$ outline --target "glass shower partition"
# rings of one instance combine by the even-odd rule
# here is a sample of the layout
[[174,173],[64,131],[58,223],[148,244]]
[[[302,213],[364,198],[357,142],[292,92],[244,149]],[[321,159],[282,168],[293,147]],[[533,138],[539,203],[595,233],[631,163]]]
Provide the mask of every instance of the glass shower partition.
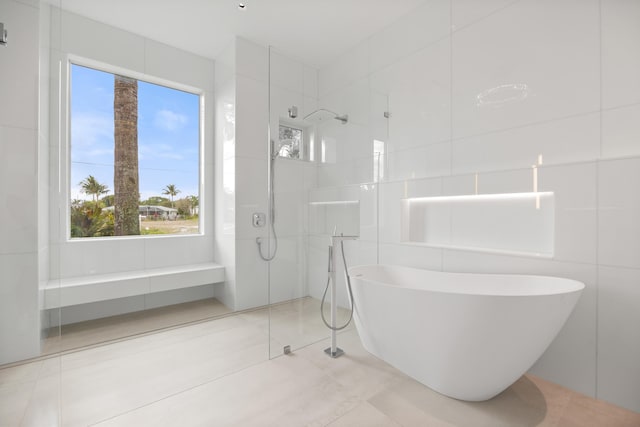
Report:
[[[387,136],[387,97],[372,90],[368,77],[325,94],[318,91],[319,71],[270,47],[269,54],[269,104],[270,150],[275,157],[271,174],[275,215],[273,241],[277,240],[277,253],[269,264],[270,356],[274,357],[317,343],[319,352],[329,345],[330,330],[325,324],[321,315],[321,307],[326,321],[330,323],[330,315],[328,283],[331,235],[357,236],[357,240],[344,241],[345,258],[349,266],[378,263],[377,218],[378,205],[377,184],[384,171],[384,148]],[[350,319],[350,307],[340,246],[336,246],[337,323],[340,327]],[[354,332],[352,323],[338,334]]]

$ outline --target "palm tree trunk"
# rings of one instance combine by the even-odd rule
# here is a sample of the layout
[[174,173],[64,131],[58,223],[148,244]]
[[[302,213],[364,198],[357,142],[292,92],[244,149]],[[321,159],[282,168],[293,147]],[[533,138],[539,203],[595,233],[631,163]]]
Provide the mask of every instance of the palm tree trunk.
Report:
[[115,144],[114,157],[114,179],[115,235],[140,235],[139,214],[138,143],[137,138],[137,80],[116,75],[114,81],[114,140]]

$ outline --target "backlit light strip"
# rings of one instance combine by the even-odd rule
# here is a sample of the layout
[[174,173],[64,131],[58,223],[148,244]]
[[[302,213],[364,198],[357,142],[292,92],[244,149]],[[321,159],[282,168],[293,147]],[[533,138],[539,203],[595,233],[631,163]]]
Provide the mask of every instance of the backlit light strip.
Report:
[[419,202],[423,203],[438,202],[467,201],[496,200],[512,200],[535,199],[553,196],[554,192],[526,192],[522,193],[505,193],[489,194],[467,195],[445,196],[421,197],[402,199],[410,202]]
[[309,205],[346,205],[357,204],[360,202],[357,200],[350,200],[346,201],[325,201],[309,202]]

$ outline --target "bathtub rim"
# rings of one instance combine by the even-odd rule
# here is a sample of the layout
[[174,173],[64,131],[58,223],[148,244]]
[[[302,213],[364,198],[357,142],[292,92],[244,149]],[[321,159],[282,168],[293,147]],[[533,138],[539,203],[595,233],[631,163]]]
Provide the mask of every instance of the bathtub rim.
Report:
[[[407,289],[445,294],[462,295],[482,297],[539,297],[568,294],[576,292],[581,293],[586,287],[585,283],[578,280],[563,277],[543,275],[508,273],[484,273],[452,272],[405,266],[394,264],[362,264],[348,268],[349,276],[352,280],[360,280],[391,288]],[[382,268],[419,272],[423,274],[434,274],[452,277],[462,277],[467,280],[472,277],[477,277],[488,279],[495,277],[505,278],[510,277],[528,280],[536,280],[546,282],[545,291],[549,286],[548,282],[552,281],[562,283],[558,290],[543,292],[523,292],[523,288],[517,288],[522,292],[477,292],[469,291],[459,287],[451,286],[445,289],[441,288],[431,288],[424,286],[418,286],[405,283],[399,284],[388,283],[370,274],[359,273],[359,270],[381,269]]]

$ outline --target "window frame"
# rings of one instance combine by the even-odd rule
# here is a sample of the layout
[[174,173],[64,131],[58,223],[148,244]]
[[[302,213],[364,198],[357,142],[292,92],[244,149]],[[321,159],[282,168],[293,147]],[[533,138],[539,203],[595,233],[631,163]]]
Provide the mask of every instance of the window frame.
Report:
[[[206,233],[205,220],[209,213],[205,208],[205,194],[204,190],[205,172],[205,126],[206,116],[205,112],[206,96],[206,89],[187,85],[141,72],[72,54],[66,54],[63,64],[65,76],[60,78],[65,84],[60,99],[60,112],[66,116],[61,120],[66,128],[59,131],[60,148],[58,170],[59,168],[59,182],[60,202],[64,216],[64,224],[60,231],[63,235],[62,239],[68,243],[125,240],[201,237]],[[199,99],[198,130],[198,203],[199,208],[198,219],[198,233],[188,234],[159,234],[116,236],[86,237],[71,237],[71,169],[72,165],[71,152],[71,91],[71,71],[72,65],[80,66],[115,75],[120,75],[148,83],[197,95]]]

